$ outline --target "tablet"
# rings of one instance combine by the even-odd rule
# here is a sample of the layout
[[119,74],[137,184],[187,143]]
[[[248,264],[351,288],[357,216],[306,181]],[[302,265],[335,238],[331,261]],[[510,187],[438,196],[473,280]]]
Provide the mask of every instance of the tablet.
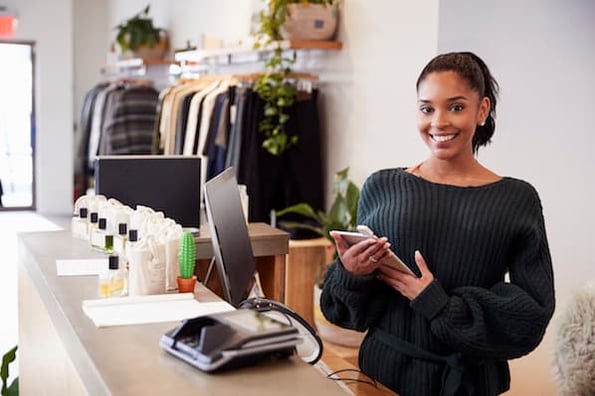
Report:
[[[394,269],[417,277],[413,271],[391,250],[389,250],[389,255],[382,259],[382,264],[390,267]],[[353,231],[332,230],[334,231],[331,231],[341,235],[348,245],[352,246],[357,243],[371,238],[375,239],[379,238],[376,236]]]

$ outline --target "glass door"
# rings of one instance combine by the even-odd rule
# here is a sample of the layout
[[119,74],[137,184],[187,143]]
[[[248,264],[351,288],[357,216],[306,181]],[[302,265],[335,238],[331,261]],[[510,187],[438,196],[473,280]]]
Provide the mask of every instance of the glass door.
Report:
[[12,210],[35,209],[34,161],[35,145],[34,81],[34,42],[0,41],[0,93],[0,210]]

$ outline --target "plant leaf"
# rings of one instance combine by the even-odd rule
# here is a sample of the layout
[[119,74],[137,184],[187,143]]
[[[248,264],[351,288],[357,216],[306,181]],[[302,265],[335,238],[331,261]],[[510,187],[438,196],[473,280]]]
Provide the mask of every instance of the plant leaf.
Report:
[[2,381],[2,390],[1,395],[5,395],[7,391],[7,386],[6,382],[9,376],[9,364],[16,359],[16,353],[18,346],[16,346],[10,350],[3,355],[2,359],[2,363],[0,367],[0,377]]
[[291,221],[280,221],[279,224],[280,225],[287,228],[298,228],[310,230],[322,236],[326,236],[326,234],[323,228],[304,223],[297,222]]
[[275,212],[278,217],[291,213],[299,214],[316,221],[321,223],[320,218],[310,204],[304,203],[299,203],[294,205],[293,205],[281,210]]
[[7,389],[6,396],[18,396],[19,394],[19,381],[18,377],[16,378],[15,378],[11,384]]
[[357,216],[359,199],[360,195],[360,191],[358,187],[354,183],[350,181],[347,187],[346,198],[346,203],[347,209],[350,214],[351,222],[350,227],[354,229],[357,225]]

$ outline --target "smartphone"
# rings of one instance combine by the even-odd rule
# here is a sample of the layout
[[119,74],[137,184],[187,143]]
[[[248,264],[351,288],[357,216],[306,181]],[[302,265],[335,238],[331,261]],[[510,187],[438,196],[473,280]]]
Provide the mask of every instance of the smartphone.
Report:
[[[372,238],[378,238],[368,226],[364,225],[358,225],[357,228],[358,232],[350,231],[333,230],[333,232],[340,234],[350,247],[351,246],[363,240],[366,240]],[[382,264],[390,267],[394,269],[417,277],[413,271],[391,250],[389,250],[389,255],[382,259]]]
[[350,231],[336,230],[331,231],[333,232],[341,235],[349,247],[356,244],[361,241],[373,238],[376,239],[377,237],[373,235],[369,235],[361,233],[361,232]]

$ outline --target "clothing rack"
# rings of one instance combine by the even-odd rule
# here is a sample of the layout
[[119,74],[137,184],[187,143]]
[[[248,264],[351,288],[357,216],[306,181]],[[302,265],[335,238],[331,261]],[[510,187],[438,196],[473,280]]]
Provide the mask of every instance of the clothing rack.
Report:
[[[287,80],[291,80],[298,81],[296,80],[319,81],[319,76],[311,73],[299,72],[293,72],[288,74]],[[253,82],[262,76],[268,73],[245,73],[243,74],[233,74],[232,77],[242,82]]]
[[180,68],[176,63],[170,60],[147,60],[140,58],[132,58],[130,59],[122,59],[104,66],[101,69],[101,74],[107,79],[138,79],[140,78],[153,81],[153,85],[159,90],[173,83],[176,75],[179,74]]
[[[315,50],[316,51],[338,50],[342,48],[342,43],[337,41],[327,41],[284,40],[275,42],[266,46],[255,49],[253,45],[249,43],[231,47],[206,50],[197,50],[179,51],[174,55],[175,61],[180,63],[180,71],[181,75],[190,76],[194,74],[201,75],[218,72],[222,69],[226,71],[231,71],[235,69],[240,69],[242,73],[252,70],[262,69],[264,63],[268,58],[272,52],[278,48],[285,52],[291,51],[292,58],[296,61],[299,52]],[[305,72],[299,80],[309,80],[313,81],[318,78],[311,78]]]

